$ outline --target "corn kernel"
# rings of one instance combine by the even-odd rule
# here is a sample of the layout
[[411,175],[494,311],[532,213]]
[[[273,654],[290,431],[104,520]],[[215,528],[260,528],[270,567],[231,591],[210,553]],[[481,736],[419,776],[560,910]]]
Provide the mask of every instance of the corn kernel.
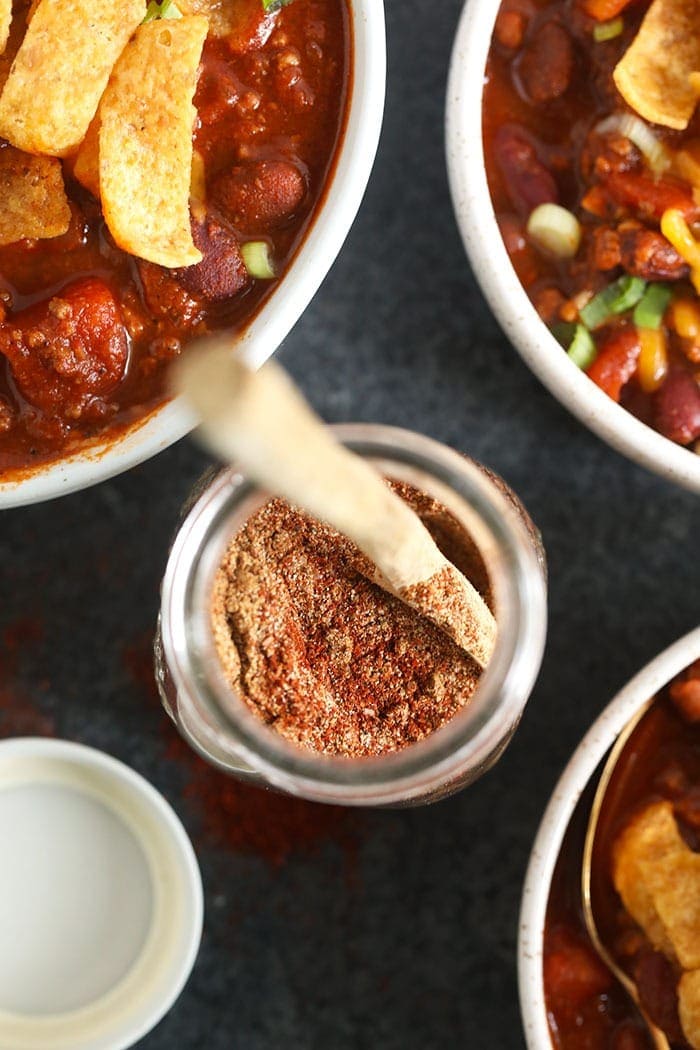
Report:
[[657,329],[644,328],[639,330],[641,349],[638,366],[637,377],[640,385],[645,392],[652,393],[660,387],[665,379],[668,372],[668,356],[665,331],[661,328]]
[[700,338],[700,304],[690,299],[681,297],[672,301],[670,308],[670,324],[678,335],[683,338],[695,341]]
[[697,288],[696,281],[700,281],[700,245],[694,238],[682,212],[676,209],[667,209],[663,214],[661,220],[661,232],[691,268],[691,279]]

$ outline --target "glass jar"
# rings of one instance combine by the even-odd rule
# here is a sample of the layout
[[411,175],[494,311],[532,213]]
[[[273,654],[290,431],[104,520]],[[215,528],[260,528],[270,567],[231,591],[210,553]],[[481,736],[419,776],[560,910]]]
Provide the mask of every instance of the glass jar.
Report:
[[224,680],[215,648],[210,619],[210,597],[214,577],[232,537],[268,497],[234,468],[220,472],[197,499],[174,540],[162,586],[161,618],[155,645],[156,675],[162,701],[184,738],[209,762],[236,777],[320,802],[369,806],[414,805],[443,798],[472,782],[497,762],[514,733],[540,668],[546,633],[546,576],[544,554],[539,536],[516,496],[494,475],[453,450],[419,434],[395,428],[360,424],[333,426],[334,435],[351,450],[368,460],[383,475],[409,483],[441,502],[474,539],[485,565],[493,591],[498,632],[494,654],[472,697],[448,723],[424,739],[388,756],[365,758],[327,756],[293,745],[258,720]]

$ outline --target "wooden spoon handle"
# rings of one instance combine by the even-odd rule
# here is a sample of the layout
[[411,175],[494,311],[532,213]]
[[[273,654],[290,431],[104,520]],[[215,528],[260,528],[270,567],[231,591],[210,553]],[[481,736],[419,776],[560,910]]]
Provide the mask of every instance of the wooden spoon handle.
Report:
[[209,448],[224,460],[240,462],[258,483],[338,530],[354,542],[377,567],[376,582],[438,624],[484,666],[492,654],[496,632],[494,617],[476,590],[441,553],[423,523],[366,462],[337,443],[326,426],[316,417],[284,371],[273,363],[253,372],[232,355],[229,346],[210,344],[181,359],[174,370],[176,389],[185,395],[202,420],[199,433]]

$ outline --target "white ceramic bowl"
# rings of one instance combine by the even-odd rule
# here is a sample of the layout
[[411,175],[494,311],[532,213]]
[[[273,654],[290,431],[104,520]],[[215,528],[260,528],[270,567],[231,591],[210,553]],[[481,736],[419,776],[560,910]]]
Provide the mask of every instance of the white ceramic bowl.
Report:
[[573,414],[613,447],[644,466],[689,489],[700,492],[700,456],[667,440],[610,399],[571,361],[538,316],[513,269],[497,225],[486,178],[483,153],[481,113],[485,65],[499,4],[498,0],[466,0],[453,51],[447,97],[447,161],[454,206],[462,237],[476,276],[503,329],[534,373]]
[[[358,211],[369,178],[379,139],[384,106],[386,67],[384,9],[382,0],[350,0],[354,55],[346,131],[329,188],[313,224],[282,282],[239,339],[242,354],[256,367],[272,355],[306,309],[339,252]],[[173,401],[163,406],[119,440],[106,442],[37,470],[18,481],[0,483],[0,509],[38,502],[82,489],[128,469],[168,447],[191,430],[195,421],[180,401]]]
[[203,917],[202,884],[194,851],[178,818],[162,796],[136,772],[102,752],[69,741],[21,738],[0,741],[0,825],[4,850],[0,878],[0,1047],[24,1050],[126,1050],[151,1030],[177,999],[190,973],[199,948]]
[[564,836],[579,799],[587,784],[622,729],[638,709],[695,660],[700,659],[700,628],[697,628],[659,655],[630,681],[606,708],[585,736],[569,762],[554,791],[539,828],[532,852],[524,886],[521,908],[518,953],[520,1003],[528,1050],[553,1050],[548,1028],[543,985],[543,939],[546,911],[552,877]]

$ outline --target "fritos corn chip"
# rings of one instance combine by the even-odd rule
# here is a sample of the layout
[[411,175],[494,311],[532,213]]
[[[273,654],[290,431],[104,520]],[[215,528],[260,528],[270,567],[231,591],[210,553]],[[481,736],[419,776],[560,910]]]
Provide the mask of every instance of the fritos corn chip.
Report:
[[642,928],[653,945],[671,959],[678,961],[684,970],[700,970],[700,855],[692,852],[678,830],[671,802],[659,802],[648,806],[633,818],[615,842],[613,853],[613,880],[627,911]]
[[675,129],[685,129],[695,109],[698,93],[691,84],[690,75],[700,71],[700,0],[653,0],[635,38],[614,71],[615,84],[627,103],[644,119]]
[[115,62],[145,14],[145,0],[125,0],[117,4],[112,0],[40,0],[29,25],[0,98],[0,134],[17,147],[31,153],[64,156],[79,146],[95,113]]
[[677,828],[671,804],[667,802],[660,802],[647,807],[627,825],[614,844],[613,857],[613,881],[627,911],[643,930],[654,947],[672,959],[675,958],[675,949],[659,913],[645,874],[648,864],[659,864],[679,853],[685,846]]
[[5,245],[26,238],[51,238],[65,233],[69,226],[71,214],[65,191],[60,161],[52,158],[37,157],[21,152],[10,145],[0,150],[0,199],[2,203],[0,210],[0,244]]
[[673,945],[677,957],[683,969],[688,970],[700,969],[700,855],[693,853],[683,841],[682,850],[660,861],[642,864],[642,874],[651,894],[655,907]]
[[684,974],[679,983],[678,989],[679,1015],[683,1031],[688,1042],[694,1050],[700,1050],[700,969]]
[[195,113],[193,99],[202,47],[207,34],[208,20],[201,15],[172,20],[156,20],[141,26],[117,63],[100,106],[99,158],[100,190],[105,220],[118,246],[134,255],[167,267],[187,266],[201,261],[202,256],[193,243],[190,225],[189,202],[193,151],[192,136]]

